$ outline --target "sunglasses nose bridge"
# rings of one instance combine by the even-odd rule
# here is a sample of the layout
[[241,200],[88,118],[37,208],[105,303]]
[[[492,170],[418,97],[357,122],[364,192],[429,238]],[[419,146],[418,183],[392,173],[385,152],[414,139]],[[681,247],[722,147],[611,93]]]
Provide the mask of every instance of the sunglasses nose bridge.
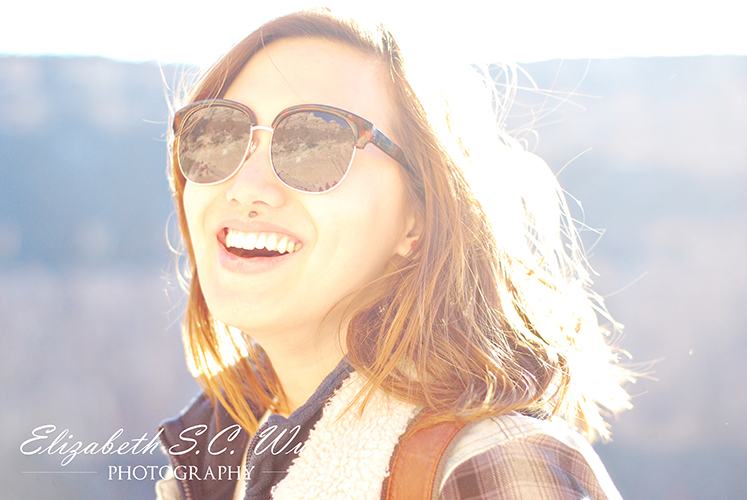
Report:
[[259,139],[255,136],[255,131],[265,131],[270,133],[270,141],[274,130],[272,127],[257,125],[251,126],[251,141],[246,155],[243,159],[242,163],[248,159],[252,155],[259,145]]
[[257,125],[256,125],[251,128],[252,133],[257,130],[261,130],[266,131],[273,134],[274,130],[272,127]]
[[[254,125],[251,129],[250,143],[242,160],[234,174],[232,183],[226,193],[229,198],[247,206],[260,202],[270,206],[278,206],[283,203],[283,196],[276,179],[276,175],[271,174],[272,168],[270,153],[270,145],[274,129],[268,126]],[[268,136],[264,137],[260,134],[255,134],[256,131],[270,132]]]

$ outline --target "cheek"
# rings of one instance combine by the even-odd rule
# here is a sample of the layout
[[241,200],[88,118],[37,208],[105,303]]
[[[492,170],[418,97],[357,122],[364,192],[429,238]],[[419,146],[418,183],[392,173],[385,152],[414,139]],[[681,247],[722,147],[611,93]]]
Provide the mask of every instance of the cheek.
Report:
[[369,182],[359,184],[359,188],[345,193],[345,199],[336,204],[335,218],[329,217],[327,226],[337,234],[340,251],[353,260],[367,267],[382,268],[395,253],[397,245],[404,236],[406,223],[405,213],[404,190],[397,176],[389,176],[386,182]]
[[195,199],[194,192],[189,183],[188,182],[184,189],[182,200],[184,212],[190,239],[194,237],[195,233],[195,224],[197,203]]
[[184,189],[183,196],[183,204],[186,222],[187,223],[188,235],[184,235],[190,242],[196,257],[201,253],[204,245],[205,237],[204,226],[202,222],[208,204],[206,198],[205,187],[201,186],[194,186],[193,184],[187,183]]

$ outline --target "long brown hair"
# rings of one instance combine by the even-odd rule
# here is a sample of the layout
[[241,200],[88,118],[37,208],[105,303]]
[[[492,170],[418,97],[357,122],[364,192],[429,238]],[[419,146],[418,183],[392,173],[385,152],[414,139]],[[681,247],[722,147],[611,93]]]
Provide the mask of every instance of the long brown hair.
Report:
[[[609,435],[601,414],[603,407],[613,412],[629,406],[628,396],[619,383],[630,374],[617,365],[617,355],[605,339],[608,332],[600,327],[598,315],[608,318],[602,300],[588,290],[590,282],[580,244],[561,190],[546,165],[520,147],[493,122],[488,155],[478,153],[487,144],[476,144],[457,129],[457,114],[448,106],[427,107],[410,80],[403,53],[385,28],[362,29],[357,23],[322,11],[304,11],[272,20],[240,42],[203,74],[186,96],[185,103],[222,96],[245,63],[265,45],[282,38],[322,38],[349,45],[388,67],[395,118],[392,133],[407,155],[407,167],[403,169],[409,204],[422,222],[422,236],[411,254],[396,262],[396,270],[358,293],[347,333],[347,358],[369,382],[364,398],[379,388],[401,399],[436,410],[437,419],[474,419],[516,411],[561,415],[590,438]],[[287,409],[284,393],[268,359],[256,343],[232,336],[210,314],[201,290],[183,207],[184,179],[172,154],[172,184],[180,225],[191,264],[190,289],[184,329],[188,358],[207,394],[219,400],[239,423],[250,431],[256,430],[258,408]],[[478,197],[467,179],[482,168],[492,169],[495,188]]]

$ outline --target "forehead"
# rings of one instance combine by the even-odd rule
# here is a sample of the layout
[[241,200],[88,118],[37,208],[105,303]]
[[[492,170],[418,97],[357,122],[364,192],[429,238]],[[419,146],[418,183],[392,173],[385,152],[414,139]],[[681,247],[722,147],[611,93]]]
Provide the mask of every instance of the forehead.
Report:
[[391,124],[389,86],[386,76],[387,72],[383,63],[355,48],[336,41],[312,38],[293,38],[274,41],[259,51],[247,62],[229,88],[224,97],[247,105],[254,111],[260,124],[269,125],[278,113],[289,106],[300,104],[323,104],[345,109],[369,120],[386,133]]

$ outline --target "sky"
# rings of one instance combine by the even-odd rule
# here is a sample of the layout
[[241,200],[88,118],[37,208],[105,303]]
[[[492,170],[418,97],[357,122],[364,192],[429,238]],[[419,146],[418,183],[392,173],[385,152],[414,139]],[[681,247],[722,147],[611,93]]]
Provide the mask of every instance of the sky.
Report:
[[[351,1],[331,0],[322,4],[351,11],[350,4],[363,4],[353,12],[374,15],[392,27],[400,44],[427,47],[431,53],[453,52],[474,62],[529,62],[560,58],[611,58],[631,56],[668,56],[714,54],[747,55],[747,38],[744,34],[743,13],[737,0],[712,0],[708,2],[661,0],[628,0],[624,2],[600,0],[527,0],[508,2],[497,0],[462,0],[454,2],[431,2],[404,0]],[[3,7],[0,22],[0,55],[27,55],[50,54],[96,55],[125,60],[206,65],[263,22],[279,15],[314,5],[302,0],[268,0],[260,1],[210,0],[194,1],[130,0],[123,2],[94,0],[44,1],[8,0]]]

